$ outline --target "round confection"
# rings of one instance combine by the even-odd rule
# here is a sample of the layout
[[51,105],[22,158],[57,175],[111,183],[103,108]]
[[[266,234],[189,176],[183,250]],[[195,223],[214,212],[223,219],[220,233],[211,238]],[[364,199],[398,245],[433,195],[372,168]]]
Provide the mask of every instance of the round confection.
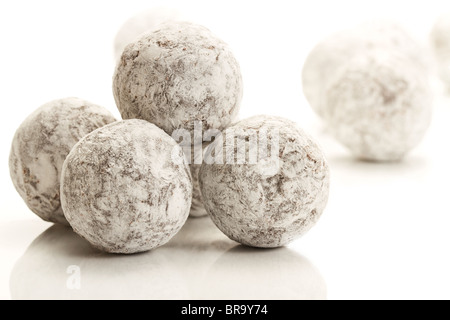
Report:
[[430,65],[429,59],[425,51],[417,41],[405,30],[399,25],[394,22],[383,20],[376,20],[362,24],[355,28],[344,30],[336,33],[321,41],[309,54],[304,65],[302,75],[303,91],[307,100],[318,115],[323,117],[325,112],[325,89],[330,78],[344,65],[350,60],[360,55],[371,54],[371,52],[383,49],[403,54],[405,58],[412,60],[416,68],[422,68],[424,74],[429,72]]
[[117,33],[114,44],[114,48],[116,60],[119,60],[126,46],[143,34],[156,28],[161,24],[168,21],[175,21],[180,20],[182,15],[178,10],[172,8],[159,7],[144,11],[134,16],[127,20]]
[[116,103],[124,119],[142,119],[154,123],[171,136],[176,129],[184,129],[194,133],[194,125],[197,120],[203,125],[203,130],[215,129],[224,130],[238,114],[242,97],[243,85],[239,65],[227,44],[215,36],[207,29],[201,26],[185,22],[171,22],[163,24],[156,30],[145,35],[126,47],[116,70],[113,84]]
[[103,108],[83,100],[75,98],[67,98],[48,103],[38,109],[27,118],[17,130],[13,140],[9,161],[10,174],[16,189],[27,205],[33,212],[46,221],[69,225],[63,214],[60,202],[60,179],[63,163],[73,146],[86,135],[99,128],[116,121],[112,114]]
[[[329,167],[321,151],[315,142],[291,121],[276,117],[258,116],[240,122],[227,130],[209,146],[205,154],[205,162],[202,166],[199,175],[200,185],[206,210],[219,229],[230,238],[245,245],[264,248],[271,248],[283,246],[305,234],[318,220],[326,206],[329,193]],[[258,153],[257,162],[253,156]],[[262,152],[267,148],[269,152]]]
[[95,131],[80,141],[73,149],[64,163],[61,184],[61,199],[65,216],[74,230],[98,249],[111,253],[129,254],[147,251],[165,244],[180,230],[188,217],[192,198],[192,181],[183,151],[172,138],[154,125],[142,120],[130,120],[115,123]]
[[206,143],[197,147],[191,146],[183,146],[183,149],[186,156],[190,161],[190,165],[189,165],[193,183],[193,196],[190,214],[190,217],[196,218],[203,217],[208,215],[205,208],[204,209],[203,198],[201,192],[198,178],[200,169],[203,162],[203,156],[205,148],[210,144]]
[[450,13],[446,13],[439,18],[436,22],[431,34],[431,41],[437,61],[437,65],[440,76],[446,85],[450,90]]
[[324,117],[329,131],[359,159],[373,161],[399,161],[422,140],[430,124],[432,109],[432,96],[427,79],[411,60],[407,59],[402,54],[394,55],[391,51],[380,50],[356,57],[351,60],[331,77],[326,88],[324,99]]
[[334,73],[336,68],[347,62],[348,57],[352,56],[354,52],[358,50],[357,46],[358,42],[350,41],[348,34],[340,32],[319,43],[311,52],[308,56],[303,67],[302,78],[303,93],[312,108],[319,116],[323,116],[324,110],[323,94],[325,85],[329,76]]

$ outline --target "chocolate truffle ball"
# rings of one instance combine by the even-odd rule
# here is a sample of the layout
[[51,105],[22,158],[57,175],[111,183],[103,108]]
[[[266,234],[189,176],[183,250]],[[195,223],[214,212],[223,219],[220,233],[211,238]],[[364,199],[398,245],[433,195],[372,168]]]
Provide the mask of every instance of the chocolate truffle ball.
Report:
[[126,46],[135,40],[144,33],[151,31],[156,28],[161,24],[170,21],[176,21],[181,19],[182,15],[178,10],[172,8],[158,7],[140,13],[132,17],[123,24],[116,36],[114,44],[114,48],[116,60],[119,60]]
[[203,125],[203,130],[216,129],[223,130],[231,123],[238,113],[242,97],[243,85],[239,65],[227,44],[215,36],[207,29],[201,26],[185,22],[171,22],[160,25],[156,30],[145,35],[126,47],[116,69],[113,86],[116,103],[124,119],[143,119],[155,124],[171,136],[176,129],[184,129],[194,133],[194,123],[199,120]]
[[183,151],[172,138],[154,125],[142,120],[129,120],[112,124],[96,131],[81,140],[73,149],[64,163],[61,184],[61,198],[65,216],[75,231],[98,249],[111,253],[129,254],[147,251],[165,244],[180,230],[188,217],[192,198],[192,181]]
[[283,246],[303,235],[316,223],[323,212],[327,203],[329,191],[329,167],[321,151],[315,142],[291,121],[276,117],[258,116],[240,122],[227,130],[207,148],[205,162],[201,168],[199,177],[201,189],[206,209],[217,226],[228,237],[245,245],[264,248],[271,248]]
[[394,55],[391,51],[380,50],[353,58],[331,77],[326,88],[324,99],[324,117],[328,129],[334,137],[349,149],[355,157],[365,160],[376,161],[398,161],[420,143],[428,128],[431,120],[432,106],[432,96],[427,79],[411,60],[407,59],[401,54]]
[[304,65],[302,75],[303,91],[306,98],[314,110],[319,116],[323,117],[325,112],[325,92],[328,82],[336,73],[341,67],[348,63],[349,60],[362,55],[370,54],[374,51],[382,49],[403,55],[405,59],[410,59],[416,68],[421,68],[423,76],[429,72],[430,66],[430,61],[425,49],[401,26],[393,21],[383,20],[375,20],[366,22],[356,27],[338,32],[326,38],[316,45],[308,56]]
[[13,141],[9,161],[10,174],[16,189],[27,205],[34,213],[46,221],[69,225],[63,214],[60,202],[60,180],[63,163],[73,146],[86,135],[99,128],[116,121],[112,114],[105,109],[86,101],[75,98],[68,98],[51,102],[39,108],[24,121],[16,132]]
[[191,165],[189,165],[193,183],[193,196],[190,214],[190,217],[197,218],[207,216],[207,213],[203,203],[203,198],[201,192],[198,178],[200,169],[203,162],[203,155],[206,148],[208,147],[209,143],[204,144],[196,147],[192,146],[182,146],[183,150]]

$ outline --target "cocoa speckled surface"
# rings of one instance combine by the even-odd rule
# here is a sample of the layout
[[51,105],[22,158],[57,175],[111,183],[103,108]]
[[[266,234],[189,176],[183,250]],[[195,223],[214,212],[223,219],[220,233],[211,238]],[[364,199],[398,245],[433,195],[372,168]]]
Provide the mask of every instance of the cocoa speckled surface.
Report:
[[194,121],[202,121],[204,130],[213,129],[225,129],[238,114],[243,93],[243,83],[239,65],[227,44],[212,34],[208,29],[195,24],[184,22],[170,22],[162,25],[156,30],[143,36],[138,40],[126,47],[115,72],[113,87],[116,103],[124,119],[142,119],[152,122],[171,135],[175,129],[186,129],[193,133]]
[[205,207],[217,226],[231,239],[250,246],[270,248],[283,246],[302,236],[317,222],[325,208],[328,199],[330,174],[328,165],[319,147],[295,123],[278,117],[259,116],[244,120],[226,130],[224,136],[211,144],[206,153],[206,158],[217,147],[225,153],[229,145],[225,135],[237,135],[235,147],[240,141],[244,143],[247,150],[261,149],[261,145],[257,146],[250,143],[252,135],[267,132],[267,139],[271,141],[279,137],[279,159],[278,164],[263,158],[256,164],[203,164],[199,176]]
[[107,252],[128,254],[147,251],[167,243],[183,226],[189,214],[192,196],[192,181],[183,151],[174,140],[154,125],[142,120],[128,120],[109,125],[92,133],[75,146],[64,164],[61,191],[62,204],[67,219],[75,231],[87,240],[95,247]]
[[198,180],[201,165],[192,164],[194,165],[190,165],[191,177],[192,175],[193,183],[193,197],[190,215],[192,217],[197,217],[195,218],[206,216],[207,214],[206,210],[203,203],[203,197],[201,193],[199,182],[199,178]]
[[44,220],[56,223],[68,224],[64,216],[60,203],[60,179],[63,163],[73,146],[82,138],[93,131],[117,120],[105,109],[86,101],[75,98],[69,98],[53,101],[39,108],[24,121],[16,132],[13,141],[9,160],[10,174],[16,189],[31,210]]
[[201,146],[196,147],[192,146],[183,146],[184,154],[185,152],[186,157],[190,157],[190,165],[189,165],[193,183],[193,196],[190,214],[190,218],[191,217],[197,218],[207,216],[207,213],[203,203],[203,197],[201,193],[199,182],[199,174],[201,166],[203,162],[203,154],[210,143],[205,143]]

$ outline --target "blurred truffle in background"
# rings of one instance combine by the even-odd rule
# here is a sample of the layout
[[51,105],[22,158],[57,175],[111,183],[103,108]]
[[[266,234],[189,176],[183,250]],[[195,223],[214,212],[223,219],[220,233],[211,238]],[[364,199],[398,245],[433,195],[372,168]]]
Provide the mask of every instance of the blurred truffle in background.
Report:
[[430,68],[430,60],[427,56],[426,50],[401,26],[396,22],[388,20],[372,20],[364,23],[350,29],[342,30],[331,35],[319,42],[313,49],[308,56],[304,65],[302,77],[304,94],[314,111],[320,116],[324,117],[324,92],[326,88],[326,83],[337,70],[347,63],[351,58],[379,50],[380,48],[394,52],[402,53],[405,57],[409,59],[428,72]]
[[338,141],[348,148],[356,158],[371,161],[399,161],[420,142],[428,129],[431,120],[432,94],[429,87],[430,59],[425,49],[399,25],[390,21],[378,20],[365,23],[355,28],[339,32],[325,39],[314,48],[306,60],[303,71],[303,87],[304,93],[311,106],[326,123],[327,129]]
[[431,44],[433,48],[437,63],[438,72],[448,91],[450,92],[450,11],[449,13],[444,14],[438,18],[431,33]]
[[123,24],[116,36],[114,44],[114,50],[116,61],[119,60],[125,47],[143,34],[152,30],[162,23],[170,21],[178,21],[183,19],[182,13],[176,9],[164,7],[157,7],[152,9],[142,12],[132,17]]

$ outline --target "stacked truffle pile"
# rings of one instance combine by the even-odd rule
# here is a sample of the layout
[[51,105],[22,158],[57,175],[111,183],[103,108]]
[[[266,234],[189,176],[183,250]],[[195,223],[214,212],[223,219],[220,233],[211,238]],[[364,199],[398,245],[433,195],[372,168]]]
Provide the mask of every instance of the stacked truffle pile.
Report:
[[[118,63],[114,77],[113,90],[117,106],[124,120],[118,122],[104,109],[78,99],[64,99],[50,103],[39,109],[22,124],[14,138],[10,160],[11,177],[18,191],[31,210],[47,221],[66,224],[95,247],[106,252],[129,254],[151,250],[167,243],[183,226],[189,215],[197,217],[209,213],[216,225],[230,238],[246,245],[258,247],[279,247],[291,242],[309,230],[320,217],[327,203],[329,186],[329,168],[319,147],[294,123],[280,118],[260,116],[231,125],[239,112],[243,91],[243,84],[239,65],[228,46],[204,27],[190,23],[172,21],[160,25],[126,46]],[[212,132],[219,132],[208,147],[205,137]],[[270,141],[270,153],[261,152]],[[243,161],[235,161],[243,151]]]
[[376,21],[338,33],[324,40],[313,49],[304,65],[303,76],[303,85],[305,96],[319,116],[323,118],[331,134],[344,145],[359,159],[374,161],[393,161],[400,160],[418,144],[426,133],[431,119],[432,95],[428,82],[428,60],[421,47],[398,25],[384,21]]

